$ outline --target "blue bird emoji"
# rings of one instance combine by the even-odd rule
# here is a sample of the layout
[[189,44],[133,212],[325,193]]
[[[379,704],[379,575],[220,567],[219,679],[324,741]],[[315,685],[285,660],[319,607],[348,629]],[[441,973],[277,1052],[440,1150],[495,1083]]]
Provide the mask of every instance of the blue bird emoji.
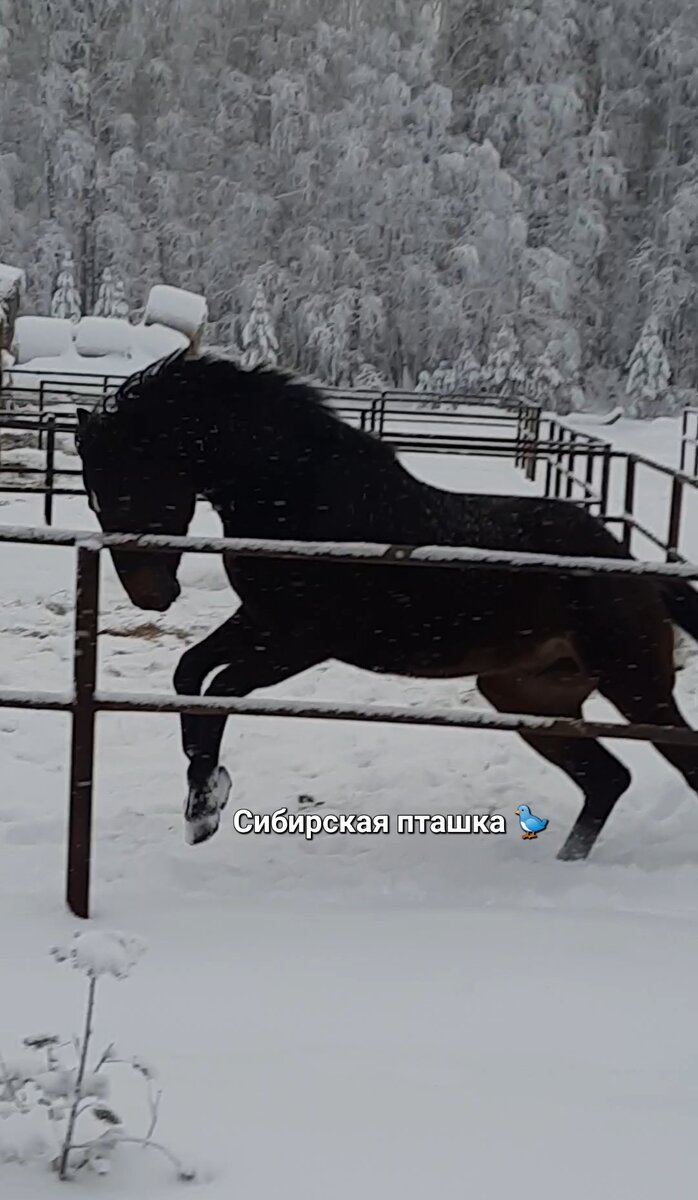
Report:
[[539,832],[544,831],[549,823],[548,819],[542,819],[532,814],[530,809],[526,804],[521,804],[516,810],[516,814],[519,818],[520,825],[523,832],[523,839],[526,840],[536,839]]

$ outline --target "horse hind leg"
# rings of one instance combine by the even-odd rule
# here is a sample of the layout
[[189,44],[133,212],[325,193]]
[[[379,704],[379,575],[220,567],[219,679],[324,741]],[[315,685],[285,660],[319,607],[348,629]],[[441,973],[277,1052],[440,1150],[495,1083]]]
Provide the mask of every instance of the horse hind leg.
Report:
[[[565,738],[526,733],[521,735],[524,741],[545,759],[560,768],[582,791],[584,802],[576,821],[557,857],[566,861],[582,860],[588,856],[619,798],[630,785],[630,774],[622,763],[596,741],[588,739]],[[498,711],[540,716],[581,718],[583,704],[594,689],[595,681],[579,670],[578,664],[566,661],[553,664],[546,670],[536,674],[497,673],[478,677],[478,687],[483,695]]]
[[[662,614],[653,627],[648,623],[641,636],[637,632],[634,637],[622,636],[616,639],[613,650],[606,655],[604,666],[599,672],[598,688],[602,695],[630,722],[666,725],[690,729],[675,700],[674,632],[670,622]],[[655,749],[679,771],[693,791],[698,793],[698,748],[663,744],[656,744]]]

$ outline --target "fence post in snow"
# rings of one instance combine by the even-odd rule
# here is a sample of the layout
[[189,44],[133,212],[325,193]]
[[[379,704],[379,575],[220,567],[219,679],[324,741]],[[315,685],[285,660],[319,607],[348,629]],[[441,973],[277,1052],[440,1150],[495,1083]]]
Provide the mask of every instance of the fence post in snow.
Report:
[[98,548],[77,544],[75,637],[74,642],[74,690],[72,723],[67,882],[67,904],[76,916],[86,919],[89,915],[95,720],[96,716],[95,699],[97,664],[100,553]]
[[602,462],[601,487],[600,492],[601,504],[599,516],[602,520],[608,515],[611,462],[611,448],[610,443],[604,443]]
[[44,519],[46,525],[51,526],[52,522],[55,474],[55,455],[56,419],[55,414],[51,413],[47,416],[46,425],[47,432],[46,449],[45,486],[44,505]]
[[624,496],[623,529],[622,545],[625,551],[630,555],[635,512],[635,490],[636,462],[633,455],[628,455],[626,459],[626,472]]
[[666,562],[676,561],[678,557],[678,545],[681,528],[681,520],[683,496],[683,482],[680,478],[675,476],[672,481],[670,509],[666,553]]

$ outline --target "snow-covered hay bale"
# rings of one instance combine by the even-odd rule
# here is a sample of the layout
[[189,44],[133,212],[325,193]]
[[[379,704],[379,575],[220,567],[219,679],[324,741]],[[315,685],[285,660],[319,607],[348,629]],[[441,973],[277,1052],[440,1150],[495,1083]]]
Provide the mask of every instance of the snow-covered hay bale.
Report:
[[113,354],[127,356],[130,350],[133,339],[133,328],[127,320],[96,316],[82,317],[75,327],[75,348],[80,356],[88,358],[98,358]]
[[149,362],[153,362],[173,353],[180,349],[185,349],[190,343],[190,338],[183,333],[160,324],[143,325],[131,326],[131,337],[134,355],[145,359]]
[[156,285],[151,288],[144,312],[144,325],[160,324],[182,333],[191,341],[197,340],[200,336],[208,316],[207,300],[202,296],[167,285]]
[[11,350],[18,366],[37,358],[52,358],[61,355],[72,348],[73,330],[73,323],[68,319],[37,316],[23,316],[16,319]]

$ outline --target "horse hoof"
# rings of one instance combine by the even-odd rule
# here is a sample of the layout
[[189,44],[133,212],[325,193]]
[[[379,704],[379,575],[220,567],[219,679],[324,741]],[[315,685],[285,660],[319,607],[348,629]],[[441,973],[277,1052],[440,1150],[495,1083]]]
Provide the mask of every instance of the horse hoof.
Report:
[[216,814],[215,816],[207,817],[191,821],[187,820],[185,824],[185,840],[188,845],[197,845],[210,839],[217,830],[220,823],[220,815]]
[[225,767],[219,766],[212,773],[209,778],[202,786],[190,788],[185,812],[185,839],[188,845],[200,844],[214,835],[219,826],[221,813],[227,804],[232,784],[229,774]]
[[576,836],[568,839],[559,851],[557,855],[558,861],[571,862],[583,861],[587,859],[593,846],[593,842],[584,837]]

